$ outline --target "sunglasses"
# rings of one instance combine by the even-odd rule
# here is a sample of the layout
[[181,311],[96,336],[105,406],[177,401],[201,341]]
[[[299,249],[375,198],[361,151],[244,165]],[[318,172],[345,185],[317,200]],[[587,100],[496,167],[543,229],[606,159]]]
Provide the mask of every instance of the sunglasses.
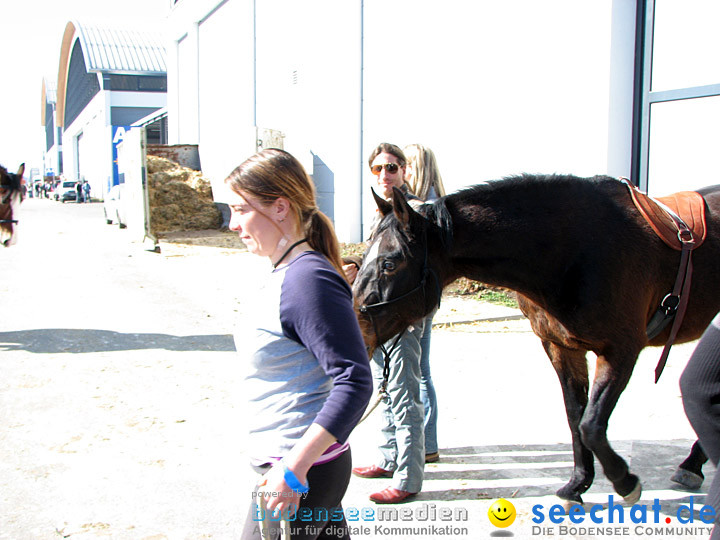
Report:
[[372,174],[379,176],[383,168],[385,169],[388,174],[395,174],[399,169],[399,165],[395,163],[387,163],[385,164],[380,164],[372,166],[371,169]]

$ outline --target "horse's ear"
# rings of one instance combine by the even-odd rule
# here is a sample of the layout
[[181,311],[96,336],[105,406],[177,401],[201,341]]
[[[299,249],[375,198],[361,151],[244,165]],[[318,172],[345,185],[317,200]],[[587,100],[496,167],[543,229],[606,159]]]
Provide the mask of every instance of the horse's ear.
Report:
[[393,211],[393,207],[389,202],[382,198],[377,195],[373,188],[371,188],[371,191],[377,206],[383,217]]
[[21,164],[18,170],[17,175],[22,178],[23,174],[24,174],[25,164],[24,162],[23,164]]
[[410,206],[401,190],[393,186],[393,210],[399,223],[405,228],[409,228],[411,214],[415,212]]

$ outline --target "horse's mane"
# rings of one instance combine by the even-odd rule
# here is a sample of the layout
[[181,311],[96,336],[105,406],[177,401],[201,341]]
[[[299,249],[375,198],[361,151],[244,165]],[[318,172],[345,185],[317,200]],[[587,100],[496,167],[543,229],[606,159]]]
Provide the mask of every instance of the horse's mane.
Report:
[[[469,202],[480,197],[485,200],[490,199],[495,195],[505,198],[513,198],[512,192],[522,193],[527,199],[534,200],[533,194],[545,193],[555,197],[559,188],[566,193],[570,191],[596,192],[601,184],[611,181],[620,184],[616,179],[606,176],[598,176],[586,178],[571,175],[549,174],[544,175],[536,174],[520,174],[486,182],[464,188],[429,203],[425,203],[416,208],[415,211],[440,231],[440,239],[445,249],[450,249],[453,241],[453,222],[451,213],[447,205],[454,207],[465,202]],[[370,239],[386,230],[392,228],[403,237],[407,236],[404,232],[399,230],[395,221],[382,219]]]
[[434,202],[422,205],[418,210],[421,215],[439,227],[443,244],[450,249],[453,237],[453,225],[452,214],[449,208],[453,209],[479,199],[486,202],[492,201],[496,195],[504,200],[520,198],[531,201],[538,200],[543,194],[552,198],[557,198],[558,189],[562,193],[573,193],[572,197],[582,194],[597,193],[601,185],[610,182],[620,185],[617,179],[606,176],[596,176],[588,178],[584,178],[572,175],[550,174],[519,174],[470,186],[444,196]]
[[588,189],[595,190],[600,183],[610,180],[617,183],[616,179],[606,176],[596,176],[587,178],[566,174],[530,174],[524,173],[482,183],[459,190],[449,195],[458,200],[470,199],[477,195],[501,192],[506,196],[508,191],[526,191],[531,188],[545,191],[549,189],[555,189],[559,186],[584,190]]
[[444,201],[445,196],[430,203],[426,203],[417,208],[417,212],[432,224],[438,227],[440,234],[440,239],[443,246],[446,250],[451,249],[453,237],[452,226],[452,218]]
[[[452,243],[452,219],[448,210],[443,201],[443,197],[432,202],[423,204],[413,209],[432,225],[436,226],[439,230],[440,234],[440,239],[444,248],[449,249]],[[383,217],[372,232],[369,241],[371,242],[385,231],[391,230],[405,240],[399,244],[402,250],[407,256],[408,243],[409,239],[407,233],[399,227],[396,219],[387,219]]]

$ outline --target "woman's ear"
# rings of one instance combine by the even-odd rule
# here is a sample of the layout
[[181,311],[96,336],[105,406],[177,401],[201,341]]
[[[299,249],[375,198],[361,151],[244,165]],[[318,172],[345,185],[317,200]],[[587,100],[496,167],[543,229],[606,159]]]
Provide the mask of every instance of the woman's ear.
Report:
[[273,216],[276,221],[281,222],[285,221],[289,214],[291,206],[290,205],[289,200],[283,197],[278,197],[273,203]]

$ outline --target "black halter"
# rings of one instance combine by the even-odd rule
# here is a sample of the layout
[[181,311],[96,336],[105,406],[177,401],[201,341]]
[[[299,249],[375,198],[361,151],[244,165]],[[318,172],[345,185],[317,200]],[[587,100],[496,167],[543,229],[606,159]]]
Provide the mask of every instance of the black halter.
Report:
[[[372,310],[393,304],[419,292],[422,294],[422,305],[426,306],[426,299],[425,288],[427,284],[429,276],[432,276],[438,295],[438,299],[436,307],[440,306],[442,290],[439,279],[436,273],[428,264],[427,225],[424,223],[423,231],[424,257],[422,275],[420,282],[417,286],[408,292],[395,298],[384,301],[371,304],[364,304],[359,307],[360,312],[367,315],[372,324],[376,339],[379,343],[379,335],[376,319],[372,315]],[[383,380],[380,387],[380,393],[385,393],[389,376],[390,359],[390,355],[396,348],[404,332],[404,330],[396,336],[388,351],[384,343],[380,343],[378,347],[382,352],[384,357]]]

